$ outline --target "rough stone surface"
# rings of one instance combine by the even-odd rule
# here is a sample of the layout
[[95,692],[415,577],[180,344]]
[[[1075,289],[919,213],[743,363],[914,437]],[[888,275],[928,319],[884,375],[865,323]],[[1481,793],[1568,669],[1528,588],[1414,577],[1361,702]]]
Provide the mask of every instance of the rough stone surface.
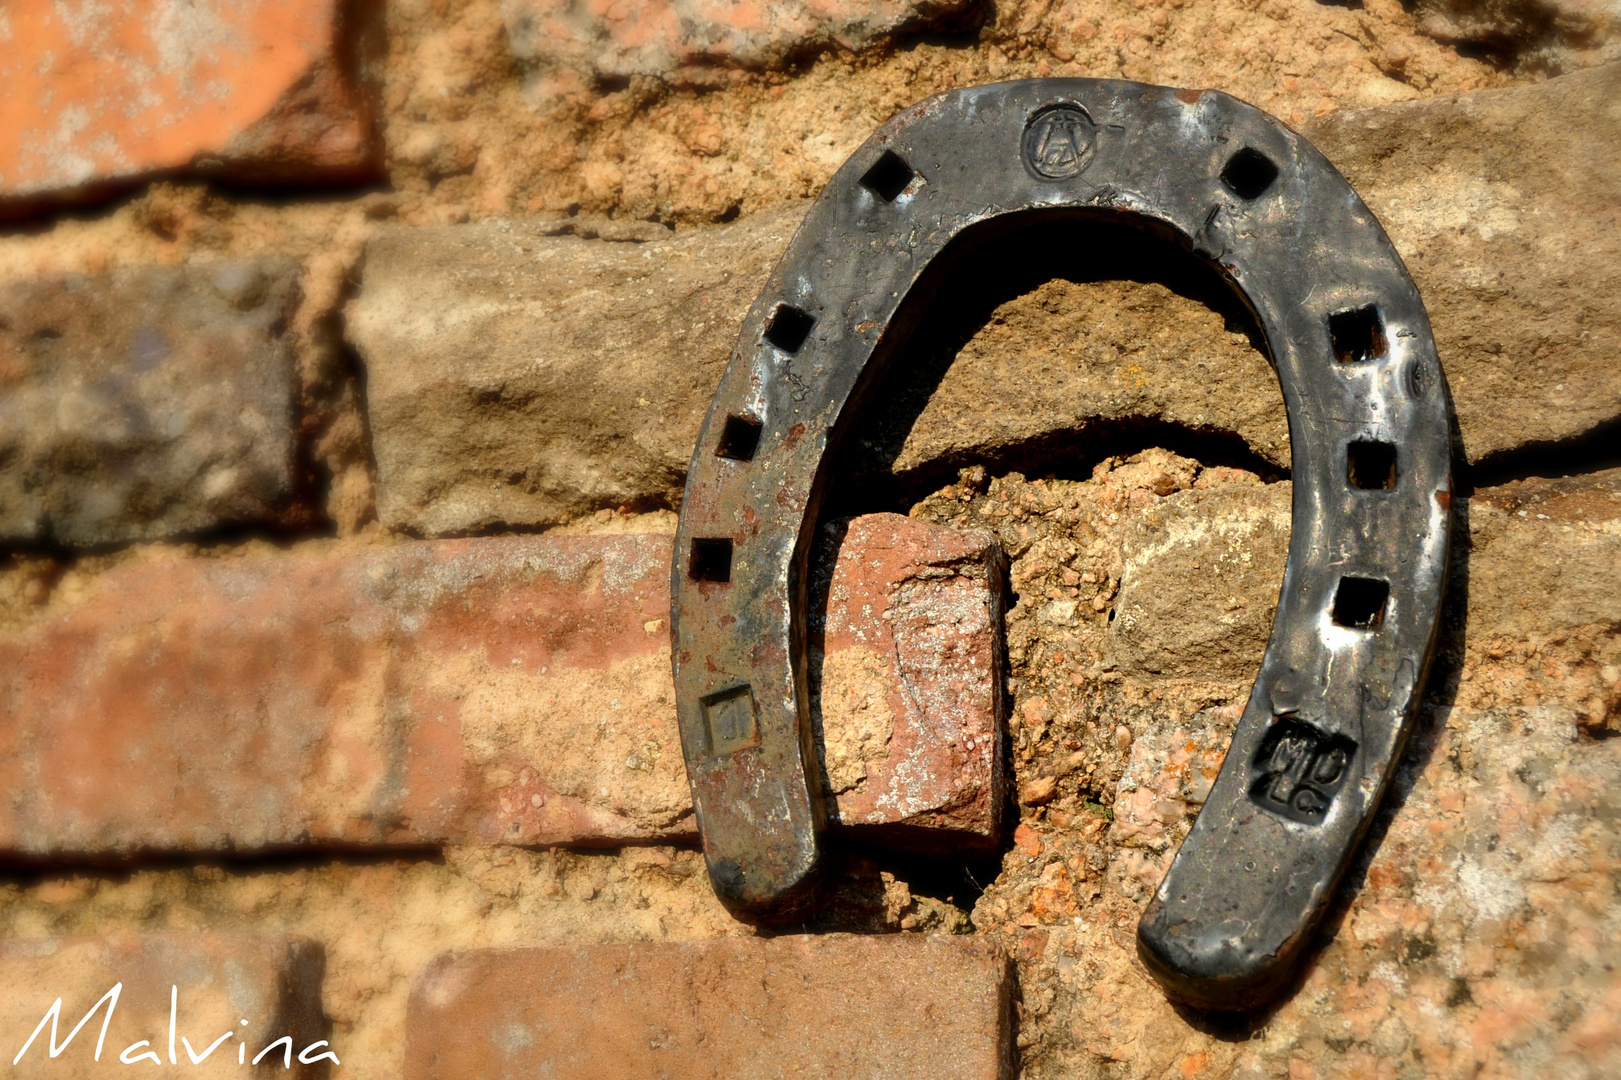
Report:
[[[791,205],[738,224],[642,243],[547,236],[555,227],[489,222],[478,226],[386,231],[370,244],[360,294],[349,308],[348,333],[366,364],[378,477],[379,517],[390,526],[436,536],[513,524],[547,524],[603,506],[677,500],[697,432],[748,305],[804,213]],[[949,363],[938,386],[904,385],[896,396],[919,398],[920,413],[885,409],[864,441],[856,471],[925,478],[956,461],[1005,454],[1114,423],[1151,420],[1237,436],[1262,460],[1287,467],[1287,428],[1275,379],[1261,354],[1201,301],[1157,283],[1055,281],[996,310],[952,362],[951,337],[926,343],[923,367]]]
[[94,277],[36,278],[0,286],[0,539],[75,546],[98,545],[190,533],[233,522],[274,522],[290,514],[295,485],[296,387],[295,354],[288,323],[299,297],[299,267],[289,259],[261,258],[191,266],[108,272]]
[[81,194],[152,174],[191,168],[239,179],[308,182],[332,178],[352,179],[375,172],[379,146],[375,136],[375,90],[360,79],[358,45],[367,4],[335,0],[251,0],[228,4],[183,5],[147,0],[116,6],[65,6],[41,0],[9,4],[0,25],[0,168],[0,211],[19,200]]
[[1466,456],[1474,462],[1530,444],[1571,438],[1621,418],[1621,369],[1612,360],[1621,349],[1621,62],[1534,85],[1379,110],[1347,110],[1307,126],[1306,132],[1348,178],[1388,230],[1423,295],[1456,407]]
[[1480,711],[1557,706],[1573,714],[1584,738],[1607,739],[1621,731],[1621,574],[1621,468],[1554,480],[1530,479],[1478,491],[1468,504],[1470,547],[1466,561],[1454,558],[1452,577],[1467,594],[1466,611],[1451,640],[1452,662],[1460,668],[1456,705]]
[[[11,798],[0,811],[0,849],[29,853],[247,850],[298,844],[613,844],[631,840],[691,840],[695,832],[671,697],[668,614],[668,534],[485,539],[215,559],[152,558],[101,575],[91,590],[0,643],[0,737]],[[937,843],[992,841],[996,835],[996,715],[993,550],[985,533],[962,535],[896,518],[852,525],[834,569],[823,700],[875,699],[874,710],[826,709],[824,728],[836,776],[865,771],[842,786],[839,807],[851,823],[943,835]],[[935,624],[942,611],[961,621]]]
[[[1471,640],[1544,638],[1574,627],[1621,623],[1621,468],[1556,479],[1531,479],[1479,490],[1468,502],[1470,550],[1467,566],[1468,628]],[[1552,538],[1557,537],[1558,558],[1534,557]]]
[[592,1078],[611,1074],[679,1078],[851,1077],[998,1080],[1012,1077],[1012,975],[1006,958],[983,943],[962,937],[894,938],[819,936],[680,944],[648,943],[474,953],[440,958],[424,972],[413,993],[405,1075],[410,1080],[435,1080],[470,1076]]
[[[1079,272],[1072,259],[1034,256],[1020,244],[1005,254],[1017,265],[1039,260],[1044,270],[1057,276],[997,306],[977,326],[970,322],[966,344],[948,333],[920,345],[923,372],[948,364],[939,380],[897,377],[891,384],[900,407],[874,419],[867,440],[878,465],[900,475],[933,475],[953,465],[1008,458],[1031,464],[1051,462],[1150,425],[1171,425],[1221,439],[1279,469],[1290,467],[1288,428],[1276,379],[1263,352],[1253,344],[1233,300],[1211,296],[1178,271],[1187,256],[1164,248],[1160,267],[1145,251],[1111,252],[1093,236],[1101,251],[1084,270],[1094,274],[1118,273],[1127,280],[1069,280]],[[999,284],[1004,267],[997,264],[955,288],[983,293],[1012,292],[1024,283]],[[941,306],[970,312],[980,297],[952,295]],[[1044,225],[1038,235],[1059,252],[1070,248]],[[1076,245],[1088,244],[1083,229],[1073,238]],[[1221,303],[1226,312],[1205,305],[1208,299]]]
[[[1246,1078],[1278,1075],[1458,1077],[1610,1076],[1621,1063],[1621,1036],[1614,1019],[1617,1000],[1614,786],[1621,767],[1613,742],[1584,741],[1571,711],[1554,706],[1484,710],[1437,707],[1426,714],[1369,849],[1298,987],[1272,1013],[1217,1028],[1189,1025],[1169,1006],[1133,958],[1131,928],[1208,790],[1241,705],[1154,725],[1137,736],[1108,830],[1117,847],[1095,901],[1075,920],[1065,917],[1071,891],[1000,886],[982,902],[986,917],[1015,897],[1039,916],[1039,928],[1013,931],[1014,940],[1037,938],[1035,961],[1021,971],[1025,997],[1040,1017],[1027,1031],[1043,1050],[1026,1058],[1026,1076],[1070,1075],[1083,1062],[1131,1077],[1175,1075]],[[1052,868],[1085,861],[1084,837],[1051,828],[1039,830],[1040,857],[1010,856],[1011,878],[1053,882]]]
[[[250,1062],[275,1041],[291,1037],[291,1068],[286,1068],[286,1043],[265,1055],[260,1070],[274,1065],[276,1075],[304,1078],[325,1077],[330,1065],[316,1059],[329,1048],[314,1045],[326,1036],[321,1004],[325,953],[318,943],[280,935],[191,934],[9,939],[0,943],[0,975],[8,990],[0,1006],[1,1045],[9,1059],[19,1055],[32,1032],[35,1039],[9,1071],[10,1076],[88,1079],[119,1072],[124,1065],[179,1067],[198,1077],[239,1077],[245,1072],[238,1055]],[[34,1032],[55,1001],[60,1003],[59,1024]],[[116,984],[120,989],[116,1001],[92,1011]]]
[[[1488,487],[1455,504],[1469,529],[1454,547],[1453,591],[1425,713],[1367,854],[1298,987],[1270,1014],[1213,1024],[1192,1022],[1168,1004],[1134,957],[1134,923],[1209,790],[1260,659],[1287,548],[1289,489],[1154,451],[1129,462],[1106,461],[1088,482],[974,475],[920,503],[920,517],[996,530],[1013,560],[1011,575],[1019,599],[1009,616],[1016,780],[1030,794],[1000,875],[974,906],[977,930],[1002,937],[1020,961],[1025,1075],[1358,1076],[1394,1061],[1396,1076],[1538,1076],[1545,1069],[1598,1078],[1615,1070],[1618,1041],[1609,1003],[1620,995],[1608,944],[1616,914],[1611,796],[1621,765],[1611,733],[1621,710],[1620,470]],[[1085,602],[1094,577],[1102,603]]]
[[[1109,632],[1111,660],[1139,675],[1250,679],[1268,638],[1289,546],[1291,484],[1284,482],[1265,486],[1228,486],[1217,490],[1176,492],[1136,520],[1122,538],[1123,577]],[[1505,642],[1542,642],[1621,625],[1621,468],[1559,479],[1533,479],[1485,489],[1457,502],[1468,523],[1468,543],[1455,545],[1451,577],[1468,604],[1460,629],[1472,648],[1501,648]],[[1601,687],[1593,685],[1588,713],[1599,724],[1613,707]],[[1585,681],[1578,672],[1560,672],[1568,691]],[[1554,543],[1558,558],[1528,558],[1526,553],[1547,550]]]
[[654,0],[639,4],[570,3],[565,0],[510,0],[502,6],[514,54],[541,69],[569,68],[596,78],[634,76],[676,77],[678,69],[694,66],[770,67],[834,46],[858,51],[900,31],[927,31],[970,6],[967,0],[791,0],[774,3],[731,3],[714,0]]
[[1262,487],[1226,486],[1215,490],[1179,492],[1135,520],[1122,539],[1123,574],[1110,632],[1113,655],[1122,666],[1149,675],[1241,679],[1253,677],[1255,664],[1269,637],[1290,536],[1292,486],[1285,482]]
[[1418,0],[1410,7],[1421,32],[1441,40],[1472,43],[1528,68],[1559,71],[1621,56],[1621,15],[1608,0]]
[[365,363],[378,482],[378,516],[385,525],[427,534],[463,532],[509,523],[549,524],[602,507],[678,500],[696,435],[749,303],[800,219],[792,208],[724,227],[651,242],[616,242],[550,235],[556,227],[510,222],[426,230],[386,230],[368,246],[361,291],[348,310],[348,333]]

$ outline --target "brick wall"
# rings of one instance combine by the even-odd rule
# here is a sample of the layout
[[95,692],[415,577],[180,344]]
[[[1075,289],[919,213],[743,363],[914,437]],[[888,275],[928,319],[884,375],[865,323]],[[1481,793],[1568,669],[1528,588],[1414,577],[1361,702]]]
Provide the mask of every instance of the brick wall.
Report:
[[[369,1077],[656,1074],[1203,1077],[1602,1076],[1621,1072],[1620,897],[1621,689],[1621,26],[1608,6],[1576,0],[904,2],[726,4],[294,0],[82,6],[23,0],[0,11],[0,915],[0,1060],[10,1061],[60,997],[56,1057],[48,1021],[13,1068],[18,1075],[95,1077],[125,1061],[186,1069]],[[1425,297],[1456,405],[1463,456],[1447,622],[1420,729],[1370,843],[1297,987],[1268,1015],[1222,1022],[1168,1005],[1132,952],[1136,917],[1206,795],[1267,638],[1289,534],[1289,443],[1281,396],[1246,315],[1166,251],[1123,249],[1081,265],[1011,248],[949,285],[951,304],[852,451],[815,548],[817,745],[836,824],[827,895],[795,934],[761,938],[713,899],[698,851],[669,686],[668,556],[690,449],[746,309],[822,182],[890,112],[949,86],[1050,74],[1119,77],[1228,90],[1274,112],[1312,138],[1378,213]],[[939,686],[941,610],[953,611],[949,694]]]

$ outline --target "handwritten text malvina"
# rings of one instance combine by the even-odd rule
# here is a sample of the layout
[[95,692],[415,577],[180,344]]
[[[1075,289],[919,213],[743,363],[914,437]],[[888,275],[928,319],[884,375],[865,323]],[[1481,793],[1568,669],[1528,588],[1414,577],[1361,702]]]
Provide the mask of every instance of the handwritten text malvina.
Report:
[[[57,1043],[58,1023],[63,999],[57,998],[13,1059],[13,1066],[20,1062],[49,1022],[50,1028],[48,1051],[52,1060],[61,1054],[104,1004],[106,1008],[96,1046],[95,1061],[100,1061],[107,1033],[123,986],[121,982],[112,987],[84,1016],[61,1043]],[[287,1035],[270,1042],[253,1057],[251,1063],[256,1065],[268,1056],[273,1064],[278,1053],[282,1056],[284,1067],[291,1070],[294,1054],[293,1037]],[[125,1048],[119,1055],[119,1061],[126,1065],[149,1061],[162,1066],[163,1061],[147,1040],[141,1040]],[[201,1064],[227,1041],[237,1036],[238,1032],[226,1031],[198,1053],[184,1035],[178,1041],[193,1065]],[[178,1064],[177,1047],[178,986],[172,986],[167,1050],[168,1064]],[[320,1039],[297,1052],[297,1060],[306,1065],[329,1059],[333,1064],[341,1064],[334,1052],[320,1050],[329,1043]],[[239,1040],[237,1051],[239,1064],[247,1064],[248,1044]],[[240,1023],[245,1027],[250,1022],[244,1018]]]

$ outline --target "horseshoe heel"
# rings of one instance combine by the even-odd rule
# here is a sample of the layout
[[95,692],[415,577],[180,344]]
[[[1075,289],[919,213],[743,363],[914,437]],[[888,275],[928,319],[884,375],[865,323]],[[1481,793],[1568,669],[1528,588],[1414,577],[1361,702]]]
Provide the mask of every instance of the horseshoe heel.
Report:
[[820,195],[750,312],[700,437],[687,483],[673,568],[673,664],[683,747],[710,874],[717,892],[733,910],[755,918],[785,917],[807,902],[825,816],[807,710],[804,625],[807,548],[825,483],[829,447],[849,428],[908,328],[897,316],[932,264],[946,265],[989,234],[1057,218],[1116,217],[1175,237],[1218,270],[1251,307],[1264,333],[1287,406],[1293,455],[1293,534],[1279,605],[1260,673],[1210,796],[1139,926],[1139,954],[1172,995],[1200,1007],[1245,1008],[1282,987],[1364,834],[1404,744],[1434,646],[1447,559],[1450,512],[1450,403],[1421,299],[1382,228],[1347,183],[1311,145],[1269,115],[1223,94],[1080,79],[1024,81],[956,91],[924,101],[892,119],[848,160]]

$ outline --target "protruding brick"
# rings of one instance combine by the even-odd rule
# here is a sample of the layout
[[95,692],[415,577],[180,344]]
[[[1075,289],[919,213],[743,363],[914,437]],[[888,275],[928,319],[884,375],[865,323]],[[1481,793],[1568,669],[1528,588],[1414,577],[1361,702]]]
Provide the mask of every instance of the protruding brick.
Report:
[[309,182],[370,176],[378,161],[373,88],[361,77],[362,51],[370,26],[367,0],[239,0],[235,3],[192,5],[146,0],[110,5],[64,5],[45,0],[19,0],[6,6],[0,31],[0,206],[91,193],[149,175],[188,169],[245,180]]
[[622,1076],[747,1079],[790,1076],[812,1078],[876,1077],[995,1080],[1014,1075],[1011,967],[983,937],[832,936],[732,939],[694,943],[642,943],[481,952],[441,957],[419,979],[409,1004],[406,1077],[410,1080],[547,1076],[561,1080]]
[[1002,569],[1001,549],[984,532],[946,530],[893,514],[873,514],[825,527],[812,589],[831,598],[825,610],[813,606],[810,618],[813,662],[821,657],[821,679],[811,684],[823,720],[825,763],[839,822],[867,826],[910,848],[999,839],[1004,770],[1000,752]]
[[[267,1046],[260,1068],[288,1078],[326,1076],[331,1064],[319,1057],[330,1052],[341,1064],[342,1048],[316,1044],[330,1039],[321,1003],[325,953],[315,942],[281,936],[196,934],[0,941],[0,977],[7,989],[0,1002],[0,1053],[11,1062],[34,1032],[35,1036],[9,1075],[67,1080],[90,1080],[121,1072],[127,1063],[150,1069],[154,1055],[162,1069],[179,1065],[189,1077],[240,1077]],[[60,998],[55,1037],[60,1054],[52,1060],[52,1024],[35,1031]],[[88,1017],[88,1022],[63,1046],[76,1025]],[[96,1047],[106,1021],[106,1031],[98,1061]],[[116,1002],[101,1001],[117,985]]]
[[291,259],[265,258],[181,267],[152,267],[84,277],[35,278],[0,287],[0,539],[96,545],[190,533],[226,523],[275,520],[290,511],[295,468],[295,357],[288,326],[299,292],[299,267]]
[[[301,844],[510,843],[532,845],[690,839],[696,835],[673,709],[669,652],[669,535],[489,538],[201,560],[159,553],[94,579],[81,599],[0,642],[0,782],[13,796],[0,807],[0,850],[40,854],[239,850]],[[842,589],[832,611],[824,696],[846,702],[879,686],[887,703],[903,688],[916,699],[881,719],[833,710],[826,730],[830,745],[857,748],[869,775],[850,786],[840,811],[868,826],[904,826],[981,844],[994,837],[995,735],[992,540],[887,517],[884,529],[853,525],[832,578]],[[861,641],[886,644],[886,653],[845,657]],[[931,625],[941,611],[962,622],[949,630]]]

